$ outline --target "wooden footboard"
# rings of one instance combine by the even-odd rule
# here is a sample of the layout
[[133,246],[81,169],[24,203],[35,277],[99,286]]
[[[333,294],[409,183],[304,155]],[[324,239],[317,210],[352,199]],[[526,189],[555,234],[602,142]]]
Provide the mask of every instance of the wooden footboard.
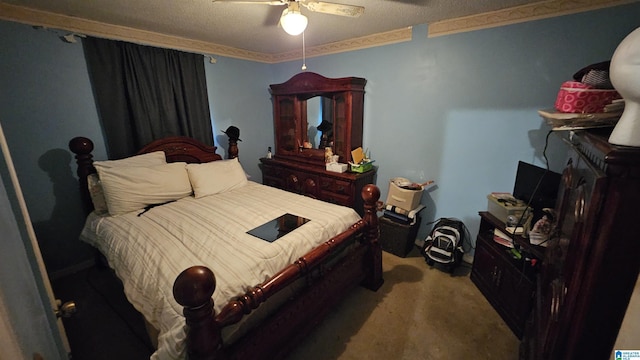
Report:
[[[364,200],[365,216],[343,233],[331,239],[304,256],[263,283],[254,287],[225,306],[218,315],[214,313],[212,297],[216,283],[214,274],[207,267],[195,266],[185,270],[176,279],[173,290],[176,301],[184,307],[187,329],[187,350],[190,360],[208,359],[274,359],[286,355],[305,334],[309,332],[350,289],[359,284],[375,291],[382,285],[381,249],[378,240],[378,225],[377,208],[380,191],[375,185],[370,184],[364,187],[362,194]],[[305,277],[320,267],[322,276],[286,303],[257,328],[251,331],[229,346],[223,344],[221,333],[223,328],[236,323],[275,294],[297,280]],[[324,264],[343,244],[354,237],[358,237],[358,244],[337,262],[328,266]]]

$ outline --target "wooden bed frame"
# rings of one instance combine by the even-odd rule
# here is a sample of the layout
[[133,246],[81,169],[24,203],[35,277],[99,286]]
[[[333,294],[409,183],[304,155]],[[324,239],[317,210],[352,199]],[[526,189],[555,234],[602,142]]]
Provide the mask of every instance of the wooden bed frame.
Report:
[[[364,187],[362,194],[364,201],[364,217],[347,230],[314,249],[263,283],[255,286],[245,293],[230,301],[217,315],[214,311],[212,295],[215,291],[216,281],[213,272],[205,266],[194,266],[183,271],[176,279],[173,288],[174,299],[184,308],[187,330],[187,351],[189,360],[208,359],[273,359],[282,358],[294,348],[350,290],[359,284],[374,291],[382,285],[382,256],[378,238],[379,233],[377,212],[381,206],[379,201],[380,191],[375,185],[371,184]],[[161,150],[165,152],[168,162],[182,161],[196,163],[221,160],[221,156],[215,153],[217,147],[204,145],[191,138],[183,137],[171,137],[152,142],[140,150],[138,154]],[[301,279],[306,285],[256,327],[231,344],[224,344],[221,333],[223,328],[239,322],[242,318],[267,301],[284,288]],[[92,158],[93,144],[89,138],[77,137],[70,141],[69,147],[76,155],[81,196],[87,213],[93,209],[87,186],[87,176],[95,171]],[[356,238],[356,245],[348,248],[339,260],[330,262],[349,240]],[[229,142],[229,158],[238,157],[237,144]]]

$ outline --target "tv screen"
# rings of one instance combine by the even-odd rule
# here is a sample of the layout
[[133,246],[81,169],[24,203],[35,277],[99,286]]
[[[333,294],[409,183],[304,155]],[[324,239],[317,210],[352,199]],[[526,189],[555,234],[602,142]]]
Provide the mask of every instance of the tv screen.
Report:
[[554,208],[561,178],[561,174],[524,162],[520,161],[518,165],[515,183],[514,185],[513,196],[529,204],[534,210],[534,218],[538,218],[537,214],[540,214],[543,208]]

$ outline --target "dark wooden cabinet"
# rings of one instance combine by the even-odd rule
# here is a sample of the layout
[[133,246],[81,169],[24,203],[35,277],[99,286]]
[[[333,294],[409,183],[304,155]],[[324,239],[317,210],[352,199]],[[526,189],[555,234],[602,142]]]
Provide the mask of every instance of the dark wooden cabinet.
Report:
[[271,159],[260,158],[264,184],[341,205],[352,207],[362,215],[363,203],[360,194],[364,185],[375,182],[375,169],[365,173],[338,173],[325,171],[325,148],[330,147],[333,154],[339,156],[339,162],[344,163],[351,161],[351,150],[362,146],[364,90],[366,79],[353,77],[341,78],[327,78],[313,72],[304,72],[294,76],[285,83],[269,85],[272,94],[275,140],[275,153]]
[[515,257],[510,248],[493,241],[495,228],[507,234],[504,223],[488,212],[480,212],[481,221],[476,243],[475,254],[470,278],[496,310],[518,338],[522,337],[526,321],[531,310],[535,293],[535,282],[536,264],[543,255],[544,248],[530,245],[526,239],[520,236],[513,236],[512,238],[521,255],[521,258]]
[[521,347],[521,358],[532,359],[609,359],[640,269],[640,242],[636,225],[640,224],[640,148],[616,146],[607,143],[608,133],[592,132],[565,133],[565,141],[569,149],[569,154],[563,174],[556,207],[558,223],[556,230],[549,243],[537,280],[536,300]]

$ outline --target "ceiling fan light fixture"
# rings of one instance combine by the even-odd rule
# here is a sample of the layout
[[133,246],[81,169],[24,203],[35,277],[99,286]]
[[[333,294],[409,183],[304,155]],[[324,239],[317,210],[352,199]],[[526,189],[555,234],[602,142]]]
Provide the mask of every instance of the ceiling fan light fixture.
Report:
[[308,22],[307,17],[301,14],[299,8],[298,4],[295,2],[290,3],[288,8],[283,11],[280,21],[282,28],[289,34],[295,36],[300,34],[306,29]]

